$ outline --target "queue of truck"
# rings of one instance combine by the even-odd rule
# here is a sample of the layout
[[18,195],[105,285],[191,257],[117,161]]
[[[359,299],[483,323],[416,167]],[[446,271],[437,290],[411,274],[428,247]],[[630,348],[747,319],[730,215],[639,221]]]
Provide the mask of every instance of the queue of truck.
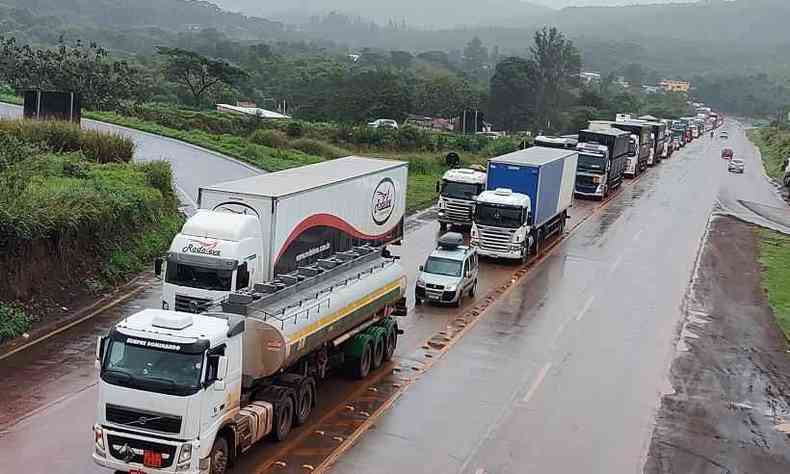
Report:
[[[408,169],[407,163],[362,157],[350,157],[200,188],[197,213],[188,219],[164,258],[156,260],[155,269],[163,284],[161,308],[143,310],[123,320],[97,341],[98,400],[92,457],[97,464],[118,471],[136,473],[224,474],[242,454],[262,439],[284,440],[293,427],[305,424],[319,400],[319,385],[332,370],[341,370],[355,378],[364,378],[393,358],[401,330],[397,318],[407,315],[407,271],[389,250],[404,239]],[[593,121],[575,136],[537,138],[534,146],[490,159],[484,169],[452,169],[437,184],[440,227],[463,226],[470,228],[469,244],[459,232],[442,235],[419,273],[413,295],[417,304],[424,302],[460,305],[464,297],[474,297],[478,285],[480,257],[526,261],[552,236],[562,234],[575,196],[603,199],[623,184],[625,176],[635,176],[669,156],[675,148],[694,138],[695,120],[663,121],[650,116],[639,119],[623,116],[614,121]]]

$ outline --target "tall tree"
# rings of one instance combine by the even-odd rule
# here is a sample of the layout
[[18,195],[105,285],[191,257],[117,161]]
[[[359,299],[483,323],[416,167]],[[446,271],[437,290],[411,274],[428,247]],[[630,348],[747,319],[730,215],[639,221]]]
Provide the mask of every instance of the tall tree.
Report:
[[222,87],[236,85],[249,76],[245,71],[222,60],[211,59],[191,51],[177,48],[160,47],[158,50],[159,54],[165,57],[165,63],[163,67],[163,73],[167,79],[187,89],[192,98],[195,105],[201,104],[208,93],[215,91]]
[[533,61],[517,57],[510,57],[503,60],[497,65],[490,84],[490,100],[489,111],[497,126],[506,130],[527,130],[533,125],[536,98],[535,93],[537,85],[538,72]]
[[488,59],[488,52],[479,37],[474,37],[466,46],[463,53],[463,63],[464,71],[471,75],[472,77],[479,78],[484,74]]
[[531,58],[537,73],[536,108],[536,117],[540,128],[552,129],[552,122],[558,120],[560,112],[564,106],[569,105],[563,102],[568,96],[567,92],[579,86],[579,75],[581,71],[581,57],[579,52],[572,42],[555,27],[545,27],[534,34],[534,45],[530,48]]

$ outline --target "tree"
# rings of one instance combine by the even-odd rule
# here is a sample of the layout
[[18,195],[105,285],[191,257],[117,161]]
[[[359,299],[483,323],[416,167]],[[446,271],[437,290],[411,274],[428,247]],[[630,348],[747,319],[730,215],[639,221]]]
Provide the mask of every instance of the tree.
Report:
[[130,65],[125,61],[112,61],[107,51],[93,43],[86,46],[79,41],[72,47],[61,42],[57,48],[49,49],[35,49],[28,45],[18,46],[14,38],[4,38],[0,35],[0,82],[4,82],[17,89],[49,89],[77,93],[81,96],[83,105],[87,108],[96,109],[109,109],[128,99],[137,100],[146,98],[150,87],[151,79],[138,68]]
[[532,126],[534,117],[538,71],[534,62],[527,59],[516,57],[511,57],[505,59],[497,65],[490,84],[490,114],[497,126],[506,130],[526,130]]
[[415,111],[424,114],[448,118],[457,115],[461,110],[481,107],[478,93],[469,82],[454,75],[444,74],[418,82],[415,92]]
[[629,82],[632,87],[639,88],[644,84],[647,76],[647,72],[641,64],[631,63],[624,68],[622,72],[625,81]]
[[534,45],[530,48],[531,58],[537,73],[536,81],[537,85],[536,98],[536,116],[539,126],[551,129],[551,123],[558,119],[560,111],[568,104],[563,103],[563,98],[567,96],[567,91],[578,87],[581,68],[581,57],[573,42],[569,40],[555,27],[545,27],[534,34]]
[[242,80],[249,76],[245,71],[222,60],[211,59],[191,51],[177,48],[158,47],[158,53],[166,58],[163,68],[164,76],[169,80],[187,89],[191,95],[195,105],[201,104],[207,94],[223,87],[236,85]]
[[394,66],[399,69],[403,70],[407,69],[411,66],[413,62],[413,58],[412,54],[406,51],[391,51],[391,61]]
[[479,78],[483,75],[488,59],[488,51],[483,45],[482,41],[478,37],[474,37],[466,46],[463,53],[463,63],[464,71],[471,75],[472,77]]

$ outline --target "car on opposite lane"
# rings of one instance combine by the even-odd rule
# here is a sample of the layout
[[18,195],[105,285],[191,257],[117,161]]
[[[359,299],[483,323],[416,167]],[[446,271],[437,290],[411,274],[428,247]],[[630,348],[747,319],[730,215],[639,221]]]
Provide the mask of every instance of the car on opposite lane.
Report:
[[741,159],[735,158],[729,161],[728,167],[728,171],[732,173],[733,172],[743,174],[745,169],[745,162]]
[[729,135],[727,131],[722,131],[719,136],[723,139],[728,139],[729,137]]

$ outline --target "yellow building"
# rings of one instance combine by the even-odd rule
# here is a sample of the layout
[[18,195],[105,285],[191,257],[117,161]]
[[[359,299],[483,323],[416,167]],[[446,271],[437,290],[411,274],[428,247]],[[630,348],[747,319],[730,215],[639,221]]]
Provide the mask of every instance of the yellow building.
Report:
[[683,92],[688,93],[690,88],[690,83],[686,81],[666,80],[662,80],[659,84],[661,88],[667,92]]

